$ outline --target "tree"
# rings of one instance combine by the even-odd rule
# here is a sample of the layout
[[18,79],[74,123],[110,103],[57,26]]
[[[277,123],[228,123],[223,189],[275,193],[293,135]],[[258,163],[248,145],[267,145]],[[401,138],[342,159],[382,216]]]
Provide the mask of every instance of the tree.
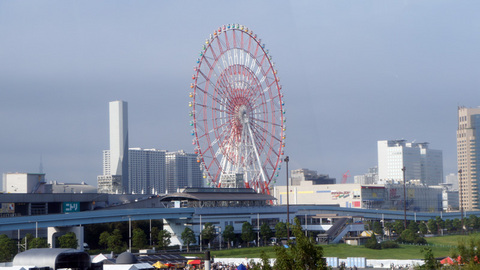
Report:
[[152,227],[151,232],[151,243],[154,247],[158,241],[158,235],[160,231],[159,227]]
[[313,238],[305,236],[303,232],[298,218],[295,218],[295,225],[292,226],[292,231],[296,241],[295,242],[289,241],[290,248],[286,248],[282,246],[275,246],[274,249],[277,257],[274,268],[280,270],[303,269],[307,269],[311,270],[316,269],[326,269],[326,265],[323,256],[323,251],[322,247],[316,244]]
[[181,238],[183,242],[183,244],[186,244],[187,248],[187,252],[189,252],[189,245],[192,244],[196,243],[196,238],[194,233],[192,229],[188,227],[186,227],[182,233],[181,236]]
[[464,269],[479,269],[478,264],[480,263],[478,259],[480,256],[480,249],[476,248],[480,246],[480,239],[474,235],[472,235],[467,238],[463,238],[459,241],[457,246],[457,250],[453,251],[451,257],[456,258],[461,257],[461,263],[465,265]]
[[383,235],[383,229],[381,223],[377,220],[375,221],[373,221],[372,228],[374,233],[381,235]]
[[442,231],[445,226],[445,223],[441,217],[437,216],[435,220],[437,225],[437,233],[441,234]]
[[316,244],[313,238],[305,236],[302,230],[299,219],[295,217],[294,224],[292,227],[292,231],[295,238],[296,243],[294,244],[290,243],[292,247],[291,248],[291,253],[294,259],[294,269],[326,269],[326,265],[325,261],[323,257],[323,251],[322,247]]
[[254,240],[255,238],[255,233],[254,233],[252,225],[248,222],[244,222],[242,226],[242,230],[241,239],[248,244],[246,245],[249,246],[250,242]]
[[105,249],[108,247],[110,234],[108,231],[105,231],[101,233],[99,237],[99,246],[103,247]]
[[391,222],[384,222],[384,227],[389,236],[391,236],[391,234],[393,227],[393,223]]
[[212,223],[208,222],[206,224],[205,222],[204,228],[201,233],[202,235],[202,239],[203,241],[207,241],[210,244],[213,239],[215,238],[215,234],[216,234],[215,228]]
[[437,223],[435,219],[431,218],[433,219],[429,219],[427,223],[428,231],[429,229],[430,233],[435,234],[437,233],[438,229]]
[[262,250],[260,254],[261,262],[262,262],[261,269],[262,270],[272,270],[272,266],[271,268],[269,258],[264,250]]
[[417,232],[413,232],[412,230],[408,229],[406,231],[405,229],[397,240],[398,242],[403,243],[423,244],[426,244],[427,242],[424,238],[419,236]]
[[33,238],[28,245],[29,250],[30,249],[33,248],[48,248],[50,247],[46,239],[45,238],[41,238],[37,237],[39,238]]
[[475,229],[477,229],[478,228],[479,220],[477,216],[472,214],[472,215],[469,216],[467,222],[467,228],[469,227]]
[[375,233],[372,233],[371,237],[367,241],[365,245],[366,248],[373,249],[381,249],[381,245],[380,242],[379,244],[375,235]]
[[69,232],[64,235],[60,236],[58,239],[60,248],[67,248],[76,249],[78,246],[78,241],[74,232]]
[[222,235],[223,235],[224,240],[228,242],[228,248],[230,248],[230,244],[235,238],[234,227],[231,225],[226,225],[224,231]]
[[268,239],[269,239],[273,236],[273,232],[272,231],[267,223],[263,223],[260,228],[260,234],[262,238],[264,244],[265,246]]
[[415,232],[418,232],[419,231],[419,227],[418,223],[414,221],[410,221],[408,224],[407,228]]
[[462,231],[462,223],[460,219],[456,218],[455,218],[452,223],[453,229],[454,230],[458,232],[458,231]]
[[158,235],[158,246],[160,249],[164,249],[164,250],[170,245],[171,241],[171,234],[169,231],[165,230],[161,230]]
[[398,220],[396,220],[393,225],[393,229],[394,229],[397,235],[400,235],[403,231],[405,228],[404,221]]
[[17,248],[15,242],[11,239],[9,239],[6,235],[2,234],[1,236],[0,234],[0,262],[11,262],[16,254],[17,252]]
[[283,222],[278,222],[275,226],[275,234],[276,238],[280,239],[281,238],[286,238],[287,236],[287,228],[285,223]]
[[147,244],[147,237],[144,231],[140,228],[137,228],[133,230],[132,241],[133,246],[139,249],[144,248]]
[[114,229],[112,233],[112,234],[109,235],[108,240],[108,248],[115,252],[116,253],[120,253],[124,248],[125,250],[122,240],[122,234],[120,230],[121,229]]
[[22,245],[20,249],[21,251],[25,251],[25,250],[33,248],[31,246],[31,242],[34,238],[32,234],[31,233],[27,233],[23,239],[21,241],[21,245]]
[[453,221],[450,219],[446,219],[445,222],[445,228],[448,232],[452,232],[454,229],[453,225]]
[[426,222],[421,222],[418,227],[419,227],[419,230],[422,235],[424,235],[428,233],[428,229],[425,223]]
[[422,251],[423,254],[424,252],[424,265],[421,266],[420,269],[432,270],[439,269],[439,264],[435,258],[431,248],[429,247],[425,247]]

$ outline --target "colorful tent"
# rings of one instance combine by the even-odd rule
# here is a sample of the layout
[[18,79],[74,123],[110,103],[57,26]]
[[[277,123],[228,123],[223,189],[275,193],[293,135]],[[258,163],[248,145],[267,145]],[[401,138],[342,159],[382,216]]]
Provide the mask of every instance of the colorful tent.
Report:
[[201,264],[201,261],[197,259],[195,260],[188,260],[187,264],[192,265],[198,264],[196,265]]
[[441,264],[445,264],[452,265],[454,264],[454,260],[453,262],[452,258],[448,257],[445,258],[440,261]]
[[246,270],[248,269],[244,266],[246,265],[241,264],[235,269],[240,270]]
[[163,262],[158,261],[151,266],[154,266],[156,268],[160,269],[162,268],[166,268],[170,267],[166,264],[161,263]]

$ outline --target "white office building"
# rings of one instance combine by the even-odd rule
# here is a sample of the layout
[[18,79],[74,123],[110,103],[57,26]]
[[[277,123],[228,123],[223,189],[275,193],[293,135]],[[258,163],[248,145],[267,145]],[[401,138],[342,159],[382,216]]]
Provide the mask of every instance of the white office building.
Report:
[[41,173],[5,173],[3,176],[3,191],[7,193],[34,193],[38,190],[41,185],[45,183],[45,174]]
[[419,180],[421,184],[428,185],[437,185],[443,182],[443,158],[441,150],[428,149],[428,143],[407,143],[406,140],[383,140],[378,142],[378,173],[379,183],[396,183],[403,182],[403,173],[402,168],[405,167],[405,179],[407,182],[411,180]]
[[451,190],[457,190],[458,192],[459,185],[458,178],[458,174],[451,173],[445,176],[445,183],[449,185]]

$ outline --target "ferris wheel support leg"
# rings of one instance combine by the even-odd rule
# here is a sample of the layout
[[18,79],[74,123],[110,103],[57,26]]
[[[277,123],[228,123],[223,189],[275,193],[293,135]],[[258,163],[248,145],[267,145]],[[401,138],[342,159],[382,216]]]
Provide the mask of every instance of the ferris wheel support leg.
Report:
[[252,131],[248,122],[246,124],[248,128],[249,134],[252,141],[252,146],[254,150],[258,164],[258,166],[259,166],[263,181],[265,181],[262,183],[268,183],[267,180],[264,170],[260,161],[260,157],[256,146]]

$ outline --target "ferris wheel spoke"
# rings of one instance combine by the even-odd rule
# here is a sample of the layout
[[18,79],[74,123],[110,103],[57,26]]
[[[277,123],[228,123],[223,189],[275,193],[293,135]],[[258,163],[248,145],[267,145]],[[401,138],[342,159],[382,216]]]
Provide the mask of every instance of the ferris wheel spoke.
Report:
[[253,147],[256,158],[257,164],[264,182],[267,182],[267,178],[262,166],[260,159],[260,158],[257,147],[255,137],[254,139],[253,133],[248,122],[245,124],[248,129],[250,137],[252,141],[252,147]]
[[265,129],[261,126],[254,123],[254,128],[266,133],[270,135],[271,138],[277,140],[279,142],[283,141],[279,138],[277,138],[277,136],[269,131]]

